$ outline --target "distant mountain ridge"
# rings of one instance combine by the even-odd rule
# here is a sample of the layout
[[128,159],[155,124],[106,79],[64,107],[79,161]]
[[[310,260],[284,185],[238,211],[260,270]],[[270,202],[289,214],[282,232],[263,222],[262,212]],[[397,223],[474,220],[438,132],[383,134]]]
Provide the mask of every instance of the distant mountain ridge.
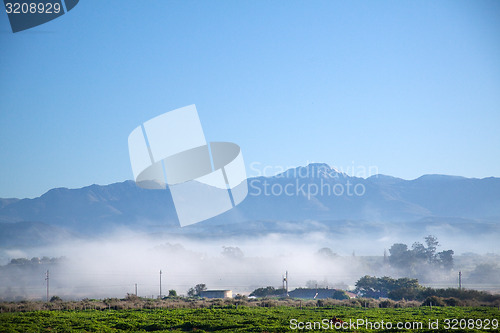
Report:
[[[407,180],[381,175],[364,178],[352,177],[331,168],[326,164],[311,164],[304,167],[293,168],[273,177],[257,177],[248,179],[249,193],[246,199],[235,208],[221,215],[196,225],[201,228],[212,225],[228,225],[260,221],[294,221],[298,223],[307,220],[325,221],[344,220],[361,220],[373,222],[406,222],[435,217],[466,219],[492,219],[500,222],[500,178],[477,179],[442,175],[426,175],[414,180]],[[55,188],[35,199],[0,199],[0,224],[31,221],[35,221],[75,233],[86,234],[102,233],[116,227],[149,227],[154,226],[180,229],[169,190],[147,190],[137,187],[132,180],[103,186],[93,185],[77,189]],[[237,230],[238,226],[232,226],[231,230]]]

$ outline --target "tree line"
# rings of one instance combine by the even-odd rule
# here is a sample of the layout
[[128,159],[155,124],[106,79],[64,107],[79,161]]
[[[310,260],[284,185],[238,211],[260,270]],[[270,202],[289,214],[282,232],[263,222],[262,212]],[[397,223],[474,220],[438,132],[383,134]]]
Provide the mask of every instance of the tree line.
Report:
[[434,305],[445,305],[438,302],[439,299],[447,305],[459,305],[460,301],[474,301],[500,304],[500,295],[494,295],[483,291],[473,290],[469,290],[454,288],[446,288],[438,289],[421,286],[417,279],[407,278],[401,278],[395,279],[386,276],[382,277],[364,276],[357,281],[355,292],[364,297],[375,298],[388,298],[397,301],[402,300],[413,301],[424,301],[430,298],[435,298]]
[[426,264],[438,268],[449,270],[453,267],[453,260],[454,250],[445,250],[437,253],[437,249],[439,243],[436,237],[432,235],[430,235],[425,238],[425,245],[419,242],[414,242],[410,249],[406,244],[400,243],[393,244],[389,251],[390,252],[389,261],[390,265],[396,268],[412,271],[419,265]]

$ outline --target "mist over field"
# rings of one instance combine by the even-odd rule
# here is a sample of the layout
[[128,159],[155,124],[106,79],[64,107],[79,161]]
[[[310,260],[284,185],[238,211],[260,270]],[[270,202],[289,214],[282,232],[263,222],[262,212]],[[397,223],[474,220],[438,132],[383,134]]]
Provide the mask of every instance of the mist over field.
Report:
[[[0,284],[0,299],[44,299],[46,290],[45,272],[49,269],[50,283],[50,293],[67,299],[123,297],[128,293],[134,294],[136,283],[139,296],[155,297],[159,295],[159,271],[162,270],[162,294],[166,296],[171,288],[185,295],[188,289],[200,283],[205,283],[208,289],[232,289],[234,294],[248,294],[256,288],[268,286],[281,287],[283,274],[288,270],[289,278],[289,289],[314,286],[344,289],[353,289],[356,281],[364,275],[402,277],[409,273],[391,266],[384,254],[390,256],[389,250],[394,243],[405,243],[409,247],[415,242],[423,242],[423,238],[429,234],[429,230],[404,235],[388,230],[379,233],[337,234],[333,232],[314,231],[301,234],[285,233],[271,233],[263,236],[205,237],[183,235],[153,234],[143,234],[123,228],[110,234],[94,238],[75,238],[48,246],[18,249],[13,248],[1,251]],[[464,234],[457,236],[446,230],[434,229],[434,233],[439,241],[438,251],[452,249],[456,254],[453,268],[449,270],[440,270],[420,264],[413,273],[423,285],[446,287],[456,287],[458,270],[464,270],[464,286],[467,287],[467,277],[471,274],[481,275],[484,279],[475,281],[470,280],[470,285],[488,290],[500,290],[500,282],[496,273],[500,262],[498,255],[487,254],[495,245],[496,235],[486,236],[479,242],[475,242]],[[10,262],[12,258],[29,258],[30,263]],[[490,276],[482,274],[476,269],[490,270]],[[48,263],[47,258],[59,258],[53,263]],[[40,262],[33,258],[42,258]]]

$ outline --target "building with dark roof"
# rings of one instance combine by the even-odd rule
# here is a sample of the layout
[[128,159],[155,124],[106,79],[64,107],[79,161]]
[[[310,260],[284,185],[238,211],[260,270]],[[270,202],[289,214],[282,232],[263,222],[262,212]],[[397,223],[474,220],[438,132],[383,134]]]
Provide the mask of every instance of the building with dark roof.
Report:
[[205,298],[232,298],[232,290],[205,290],[200,293],[200,297]]

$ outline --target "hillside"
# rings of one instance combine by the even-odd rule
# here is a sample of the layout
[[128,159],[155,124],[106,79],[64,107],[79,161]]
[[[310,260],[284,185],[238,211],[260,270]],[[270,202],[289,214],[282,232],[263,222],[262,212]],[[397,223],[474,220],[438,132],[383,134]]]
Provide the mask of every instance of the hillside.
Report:
[[234,209],[214,218],[183,229],[179,227],[174,207],[168,190],[147,190],[137,187],[133,181],[128,181],[101,186],[93,185],[77,189],[56,188],[35,199],[0,199],[0,222],[9,223],[28,221],[38,221],[42,223],[38,228],[55,227],[71,232],[84,235],[101,234],[117,227],[130,227],[147,230],[157,230],[181,233],[200,231],[218,234],[246,232],[263,233],[286,229],[293,225],[296,230],[307,228],[314,220],[318,228],[357,228],[350,221],[363,221],[363,227],[384,224],[400,225],[409,222],[458,224],[472,228],[475,222],[484,229],[490,227],[496,230],[500,215],[500,178],[474,179],[441,175],[426,175],[414,180],[405,180],[384,175],[373,176],[366,179],[353,177],[339,172],[325,164],[311,164],[304,167],[289,170],[273,177],[248,178],[249,194],[245,201]]

